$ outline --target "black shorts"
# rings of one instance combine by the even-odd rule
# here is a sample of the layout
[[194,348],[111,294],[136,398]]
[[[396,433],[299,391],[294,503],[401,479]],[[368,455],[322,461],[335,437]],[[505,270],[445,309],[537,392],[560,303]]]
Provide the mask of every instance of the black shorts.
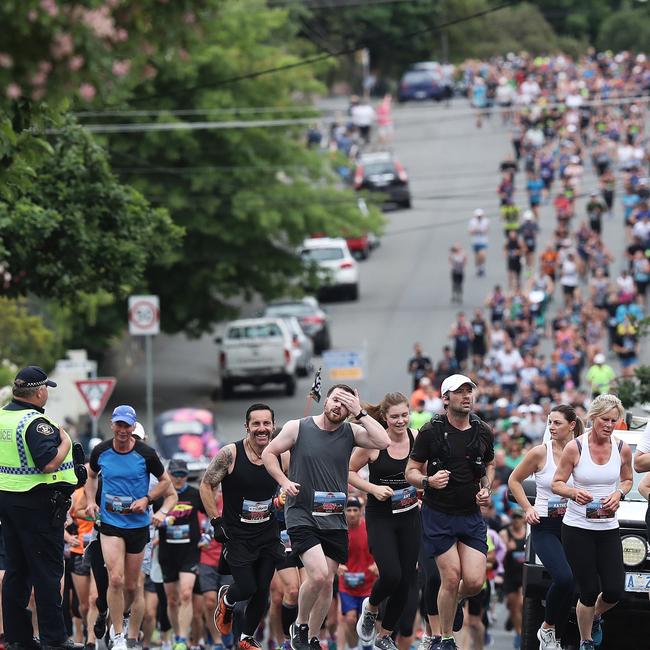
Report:
[[100,535],[112,537],[121,537],[125,542],[126,552],[130,554],[138,554],[143,552],[146,545],[149,541],[149,526],[134,528],[121,528],[104,523],[101,523]]
[[436,557],[446,552],[456,543],[461,543],[482,553],[487,556],[487,526],[480,513],[466,514],[448,514],[431,508],[425,504],[421,510],[423,550],[425,557]]
[[348,559],[348,531],[345,529],[324,530],[308,526],[299,526],[288,529],[289,536],[291,540],[292,552],[299,556],[314,546],[321,545],[325,555],[340,564],[345,564]]
[[304,567],[300,557],[292,552],[285,553],[284,559],[278,564],[277,569],[278,571],[291,568],[295,568],[300,569]]
[[230,585],[233,581],[231,575],[221,575],[218,570],[218,567],[202,563],[199,563],[199,577],[197,581],[199,585],[200,593],[204,594],[208,592],[218,592],[221,586],[226,585]]
[[84,554],[71,553],[70,560],[70,570],[72,574],[79,576],[90,576],[91,567],[89,558]]
[[144,591],[148,593],[152,593],[155,594],[157,593],[156,588],[156,583],[154,583],[148,575],[145,575],[144,586]]
[[562,285],[562,287],[564,295],[569,296],[573,296],[576,290],[576,286],[566,285]]
[[261,556],[274,558],[277,564],[284,560],[285,552],[284,546],[281,542],[279,537],[276,533],[261,539],[235,539],[234,537],[226,541],[223,547],[222,555],[222,559],[226,561],[229,567],[235,566],[239,567],[253,564]]
[[172,583],[178,581],[180,573],[187,573],[198,575],[199,569],[200,550],[197,545],[192,543],[184,544],[170,544],[163,542],[159,545],[159,553],[158,557],[163,577],[163,583]]

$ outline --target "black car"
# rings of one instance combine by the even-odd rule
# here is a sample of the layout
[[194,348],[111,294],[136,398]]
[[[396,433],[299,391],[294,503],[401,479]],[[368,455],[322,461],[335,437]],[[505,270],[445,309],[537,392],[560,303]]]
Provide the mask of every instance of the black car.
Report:
[[[642,476],[634,472],[634,486],[617,512],[626,574],[625,583],[625,595],[613,609],[603,615],[604,638],[599,650],[618,650],[623,647],[647,647],[647,640],[650,636],[650,603],[648,597],[650,590],[650,554],[645,516],[648,505],[636,488]],[[538,650],[539,644],[536,634],[544,617],[544,599],[551,581],[550,575],[536,555],[529,535],[527,541],[523,572],[523,605],[521,650]],[[577,650],[580,642],[574,606],[569,614],[569,623],[562,639],[564,649]],[[639,431],[616,431],[615,435],[629,444],[633,452],[640,437]],[[535,480],[528,480],[523,483],[526,495],[532,504],[535,499]]]
[[263,315],[269,317],[283,317],[296,316],[305,334],[312,339],[314,346],[314,354],[320,354],[331,347],[331,341],[328,315],[320,306],[317,300],[310,296],[300,299],[275,301],[267,306]]
[[365,154],[360,157],[355,169],[354,178],[354,186],[357,191],[366,190],[386,193],[389,201],[407,208],[411,208],[411,198],[408,177],[406,171],[400,162],[394,158],[392,154],[387,152]]

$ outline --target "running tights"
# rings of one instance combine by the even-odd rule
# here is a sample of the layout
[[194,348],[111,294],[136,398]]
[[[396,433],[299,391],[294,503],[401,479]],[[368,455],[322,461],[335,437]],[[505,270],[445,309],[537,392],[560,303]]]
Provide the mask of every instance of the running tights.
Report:
[[373,587],[370,597],[370,603],[376,607],[388,598],[382,624],[386,630],[393,631],[407,602],[410,585],[415,582],[416,568],[421,536],[418,512],[414,510],[409,512],[388,517],[375,517],[371,511],[366,514],[366,523],[370,548],[378,568],[379,576]]
[[260,557],[254,562],[244,566],[230,566],[233,583],[229,588],[226,597],[228,602],[233,604],[240,601],[250,600],[245,610],[242,633],[248,636],[253,636],[264,614],[269,597],[271,581],[275,571],[277,560],[273,557]]
[[104,613],[108,611],[107,594],[109,584],[109,579],[107,570],[105,566],[100,540],[96,539],[91,542],[86,550],[90,560],[92,575],[95,581],[98,595],[96,600],[96,604],[98,611]]
[[591,530],[562,525],[562,541],[568,562],[571,567],[578,588],[580,602],[587,607],[594,606],[600,591],[605,602],[609,604],[616,604],[624,594],[625,574],[619,528],[604,530]]

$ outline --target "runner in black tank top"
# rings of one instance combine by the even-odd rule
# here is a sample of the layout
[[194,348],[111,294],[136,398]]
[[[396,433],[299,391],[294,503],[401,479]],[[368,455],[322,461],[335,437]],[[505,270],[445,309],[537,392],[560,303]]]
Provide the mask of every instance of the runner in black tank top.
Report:
[[[385,424],[392,443],[387,450],[356,449],[351,457],[349,479],[350,484],[367,493],[366,520],[370,549],[378,567],[379,575],[369,598],[364,601],[362,615],[357,624],[357,631],[362,643],[373,643],[379,650],[395,650],[391,636],[408,601],[409,588],[415,580],[420,541],[420,519],[416,489],[405,480],[404,472],[414,443],[414,434],[408,429],[409,411],[407,398],[400,393],[388,393],[378,407],[369,406],[368,411]],[[375,640],[375,622],[380,604],[387,599],[386,606],[378,636]],[[357,472],[367,464],[369,468],[369,481],[363,480]]]
[[[230,566],[233,584],[221,586],[214,623],[222,634],[229,634],[232,628],[233,608],[238,601],[249,600],[245,612],[239,650],[250,650],[261,647],[253,635],[262,618],[269,598],[270,585],[276,566],[284,555],[275,514],[277,483],[267,472],[261,460],[261,453],[270,441],[274,426],[274,415],[271,408],[263,404],[254,404],[247,410],[246,427],[248,434],[244,439],[225,446],[212,461],[203,478],[201,485],[201,495],[217,537],[222,538],[224,545],[223,556]],[[223,492],[223,517],[217,518],[215,492],[221,482]]]

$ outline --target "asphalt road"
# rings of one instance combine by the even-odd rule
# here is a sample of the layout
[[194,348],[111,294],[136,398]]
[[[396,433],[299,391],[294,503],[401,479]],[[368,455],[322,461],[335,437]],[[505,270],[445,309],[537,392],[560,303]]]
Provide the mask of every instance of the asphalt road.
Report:
[[[476,278],[471,262],[468,268],[463,309],[469,311],[483,304],[487,294],[496,282],[505,284],[506,274],[496,192],[499,162],[511,153],[508,133],[495,116],[478,130],[464,100],[459,100],[450,108],[431,104],[395,108],[395,150],[410,174],[414,208],[388,212],[386,230],[381,244],[368,261],[361,263],[361,294],[359,302],[333,302],[325,305],[332,321],[332,337],[334,348],[365,350],[368,358],[367,378],[358,385],[362,398],[378,402],[387,391],[409,392],[412,384],[405,365],[417,340],[435,361],[439,357],[458,307],[450,303],[450,281],[447,258],[450,245],[459,241],[469,253],[467,224],[474,208],[483,207],[492,222],[486,277]],[[306,401],[312,378],[300,379],[296,396],[288,399],[279,390],[267,389],[260,393],[240,392],[230,401],[213,401],[211,396],[217,384],[217,352],[212,335],[191,341],[182,336],[158,336],[154,342],[155,412],[182,406],[202,406],[214,410],[221,440],[232,441],[242,435],[245,408],[253,401],[267,401],[275,409],[277,423],[318,411],[316,406]],[[118,403],[130,402],[144,415],[145,406],[144,359],[141,341],[127,339],[102,371],[119,378],[107,412]],[[619,255],[625,246],[620,206],[613,220],[605,223],[604,235],[610,249]],[[493,629],[493,649],[512,648],[513,634],[503,630],[504,610],[498,607],[499,620]],[[555,222],[551,206],[544,206],[541,213],[541,244],[549,237]],[[587,192],[596,187],[593,174],[588,167],[582,190]],[[525,206],[522,173],[518,177],[520,205]],[[616,262],[612,269],[617,272],[622,262]],[[243,313],[253,313],[256,308],[250,306]],[[106,431],[106,415],[101,427]],[[330,382],[324,377],[324,390]]]

